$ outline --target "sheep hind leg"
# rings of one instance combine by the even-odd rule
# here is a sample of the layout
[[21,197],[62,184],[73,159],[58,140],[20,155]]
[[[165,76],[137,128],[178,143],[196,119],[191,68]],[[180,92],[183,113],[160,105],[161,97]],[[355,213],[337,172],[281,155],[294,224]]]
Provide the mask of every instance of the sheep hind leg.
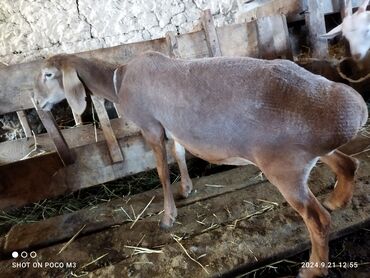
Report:
[[330,195],[324,202],[324,206],[331,210],[345,207],[351,200],[353,193],[355,181],[355,173],[359,166],[359,162],[357,159],[350,157],[339,151],[335,150],[334,152],[328,155],[321,157],[320,160],[324,163],[329,166],[331,170],[335,173],[337,177],[337,181],[334,190]]
[[181,175],[181,185],[179,189],[179,193],[183,198],[187,198],[191,192],[193,188],[192,180],[191,179],[189,175],[186,163],[185,154],[185,150],[183,146],[174,140],[170,140],[173,142],[171,142],[172,146],[171,147],[173,156],[174,156],[178,165]]
[[[321,205],[307,186],[308,175],[317,159],[299,161],[295,160],[284,159],[284,153],[280,158],[274,157],[268,157],[259,166],[271,183],[275,185],[290,205],[300,214],[304,221],[309,232],[312,246],[309,264],[313,268],[302,268],[298,276],[302,278],[309,278],[328,275],[327,265],[329,253],[329,245],[328,247],[330,225],[331,221],[330,215],[326,209]],[[298,153],[296,157],[300,157]]]

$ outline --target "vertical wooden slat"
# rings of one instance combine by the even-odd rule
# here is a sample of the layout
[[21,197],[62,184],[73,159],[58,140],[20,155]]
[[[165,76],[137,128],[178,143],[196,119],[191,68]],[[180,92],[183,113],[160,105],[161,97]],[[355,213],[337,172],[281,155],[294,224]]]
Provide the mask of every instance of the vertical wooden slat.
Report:
[[202,24],[205,34],[209,51],[210,56],[213,57],[222,56],[222,54],[217,34],[212,15],[210,9],[204,10],[201,19]]
[[174,58],[178,58],[180,57],[178,47],[178,41],[176,35],[176,33],[172,31],[170,31],[166,33],[166,41],[167,43],[169,56]]
[[326,33],[325,22],[324,15],[321,10],[320,1],[318,0],[307,0],[308,12],[305,17],[309,30],[309,39],[313,58],[324,59],[328,56],[328,48],[327,41],[318,37],[321,35]]
[[49,136],[52,140],[56,148],[58,154],[65,167],[66,166],[74,163],[75,158],[72,152],[68,146],[51,112],[50,111],[46,111],[39,109],[38,105],[35,103],[32,97],[31,100],[41,121],[46,129]]
[[277,55],[274,43],[273,24],[270,17],[264,17],[256,20],[258,37],[258,43],[260,55],[260,58],[268,59],[272,59],[276,58]]
[[258,35],[257,24],[256,20],[255,20],[244,23],[246,24],[246,28],[248,44],[248,52],[250,57],[258,58],[260,55],[259,47],[258,42]]
[[59,128],[58,127],[52,114],[50,111],[37,110],[38,115],[47,131],[48,134],[53,141],[54,145],[55,145],[57,152],[63,163],[66,166],[71,164],[74,163],[75,159],[64,138]]
[[16,112],[19,120],[23,129],[24,132],[27,138],[33,137],[32,136],[32,132],[29,123],[27,119],[26,114],[23,110]]
[[73,116],[76,126],[82,125],[82,120],[81,115],[75,114],[77,113],[72,112]]
[[107,112],[104,105],[104,100],[95,96],[91,96],[96,112],[99,118],[100,124],[102,128],[107,143],[111,158],[114,163],[123,161],[123,155],[121,151],[121,149],[116,138],[112,128],[110,122]]
[[284,15],[276,15],[268,17],[263,17],[255,20],[257,27],[258,40],[259,52],[261,58],[270,59],[282,58],[293,59],[286,19]]
[[283,35],[284,33],[285,47],[285,58],[293,61],[294,57],[293,56],[293,52],[291,43],[290,38],[286,16],[283,14],[281,14],[280,17],[281,17],[282,23],[284,30]]

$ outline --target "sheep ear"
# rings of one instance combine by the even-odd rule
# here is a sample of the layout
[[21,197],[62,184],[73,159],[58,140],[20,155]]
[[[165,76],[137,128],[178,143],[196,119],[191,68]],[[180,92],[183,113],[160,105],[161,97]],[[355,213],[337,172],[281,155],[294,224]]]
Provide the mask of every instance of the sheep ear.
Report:
[[369,0],[365,0],[360,6],[357,11],[356,14],[357,14],[361,13],[366,12],[368,4],[369,4]]
[[126,65],[122,65],[115,69],[113,77],[113,82],[116,95],[118,95],[121,87],[122,83],[126,70]]
[[331,30],[331,31],[325,34],[319,36],[322,38],[330,39],[336,37],[336,36],[341,34],[342,32],[342,24],[339,25]]
[[76,70],[72,67],[67,65],[63,67],[62,74],[63,72],[63,85],[65,93],[66,98],[74,113],[81,115],[86,108],[86,93],[83,85],[78,77]]

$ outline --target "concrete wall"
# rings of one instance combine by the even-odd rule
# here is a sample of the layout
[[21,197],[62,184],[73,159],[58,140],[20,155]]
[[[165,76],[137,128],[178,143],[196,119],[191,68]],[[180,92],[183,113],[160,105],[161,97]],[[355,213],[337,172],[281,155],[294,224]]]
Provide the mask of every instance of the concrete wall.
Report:
[[0,62],[7,64],[24,62],[63,52],[70,53],[112,46],[120,44],[163,37],[167,31],[177,31],[183,33],[191,31],[199,25],[199,19],[202,10],[210,8],[217,26],[235,22],[237,10],[246,5],[255,5],[253,4],[243,4],[244,0],[169,0],[165,1],[133,0],[0,0]]

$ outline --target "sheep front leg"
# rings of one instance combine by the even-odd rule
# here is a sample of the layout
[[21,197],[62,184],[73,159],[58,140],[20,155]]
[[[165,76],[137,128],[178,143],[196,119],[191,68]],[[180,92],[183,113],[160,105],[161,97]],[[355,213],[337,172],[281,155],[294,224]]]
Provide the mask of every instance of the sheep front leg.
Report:
[[156,159],[157,171],[162,185],[164,196],[164,214],[161,221],[160,226],[162,228],[167,229],[173,226],[173,222],[174,223],[177,216],[177,209],[174,200],[172,191],[170,185],[169,171],[164,137],[164,131],[162,127],[158,127],[147,130],[142,130],[143,136],[150,145],[154,153]]

